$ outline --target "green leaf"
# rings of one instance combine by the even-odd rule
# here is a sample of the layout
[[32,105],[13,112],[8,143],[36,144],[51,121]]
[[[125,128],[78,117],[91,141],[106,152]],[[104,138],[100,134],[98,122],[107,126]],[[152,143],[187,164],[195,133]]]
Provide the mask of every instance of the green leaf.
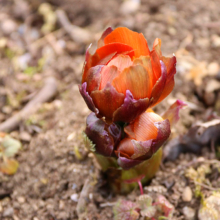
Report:
[[151,218],[155,216],[156,212],[157,211],[155,206],[152,205],[153,199],[148,195],[145,194],[140,196],[139,197],[137,201],[138,207],[139,207],[141,211],[141,215],[148,218]]
[[5,136],[2,140],[2,144],[1,142],[3,149],[3,155],[6,157],[13,157],[18,151],[21,147],[21,143],[17,140],[7,135],[8,136]]
[[93,143],[88,137],[85,133],[86,132],[82,132],[82,134],[84,142],[86,148],[91,151],[94,152],[96,151],[95,147],[95,143],[94,145]]
[[113,210],[114,214],[114,220],[123,220],[121,219],[128,220],[137,220],[139,218],[139,214],[135,209],[137,208],[136,204],[130,201],[121,200],[114,206]]
[[6,159],[4,162],[0,163],[0,171],[3,173],[10,175],[12,175],[17,172],[18,167],[19,165],[17,161],[13,159]]

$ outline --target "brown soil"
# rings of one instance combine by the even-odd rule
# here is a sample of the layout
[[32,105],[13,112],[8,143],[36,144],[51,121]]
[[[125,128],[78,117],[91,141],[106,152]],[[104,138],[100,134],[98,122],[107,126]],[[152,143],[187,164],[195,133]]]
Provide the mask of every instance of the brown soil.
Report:
[[[44,19],[38,12],[38,7],[43,1],[34,0],[30,1],[21,0],[17,1],[1,0],[0,5],[0,45],[2,38],[7,39],[7,46],[1,48],[0,77],[0,122],[2,122],[21,109],[27,101],[28,96],[40,88],[45,77],[50,76],[56,77],[59,85],[59,92],[52,101],[44,105],[33,115],[26,122],[22,122],[16,130],[9,134],[22,141],[23,147],[16,157],[19,163],[19,168],[16,174],[10,176],[0,173],[0,219],[29,220],[61,220],[78,219],[76,208],[79,195],[88,176],[96,176],[96,185],[90,190],[87,200],[87,213],[85,219],[113,219],[112,205],[120,198],[133,201],[141,194],[138,188],[126,196],[113,194],[103,186],[105,182],[93,157],[84,147],[81,134],[85,127],[85,120],[89,112],[78,90],[78,85],[81,79],[81,72],[84,60],[84,54],[89,42],[76,43],[64,30],[60,23],[56,23],[54,29],[59,31],[52,32],[53,38],[62,52],[57,52],[53,41],[43,38],[43,34],[40,28],[44,23]],[[48,0],[54,11],[59,8],[63,9],[72,23],[89,31],[92,37],[91,41],[95,42],[107,26],[126,26],[145,35],[150,46],[156,37],[162,38],[162,50],[164,55],[175,53],[180,56],[194,57],[197,61],[196,65],[204,62],[208,65],[213,62],[220,64],[220,31],[219,27],[220,1],[197,0],[187,1],[152,1],[142,0],[140,8],[131,14],[121,13],[122,1],[80,0]],[[176,98],[196,104],[196,109],[190,108],[183,110],[181,119],[173,130],[173,137],[184,134],[195,122],[207,120],[214,111],[220,114],[220,108],[217,104],[220,96],[220,89],[207,93],[204,89],[211,79],[219,80],[219,75],[206,75],[201,78],[202,83],[195,83],[197,75],[190,79],[186,77],[184,62],[177,65],[176,84],[174,91],[160,106],[156,107],[156,111],[160,113]],[[200,199],[193,194],[192,200],[188,202],[183,202],[182,193],[186,186],[190,186],[194,193],[195,184],[186,177],[184,172],[191,166],[198,167],[198,156],[206,160],[215,159],[215,152],[211,151],[209,146],[205,146],[200,155],[189,153],[181,154],[175,161],[168,161],[163,164],[153,180],[145,188],[144,192],[154,196],[162,193],[175,207],[174,219],[187,219],[182,212],[184,206],[192,207],[197,212],[200,205]],[[38,61],[45,53],[49,54],[44,68],[30,74],[21,69],[15,67],[14,58],[26,53],[30,55],[28,66],[37,66]],[[217,187],[216,183],[219,177],[219,171],[213,169],[208,178],[213,187]],[[202,189],[206,197],[211,194],[212,189]],[[31,48],[36,41],[39,46]],[[78,150],[81,157],[75,155]],[[60,45],[65,44],[64,50]],[[27,32],[23,30],[29,28]]]

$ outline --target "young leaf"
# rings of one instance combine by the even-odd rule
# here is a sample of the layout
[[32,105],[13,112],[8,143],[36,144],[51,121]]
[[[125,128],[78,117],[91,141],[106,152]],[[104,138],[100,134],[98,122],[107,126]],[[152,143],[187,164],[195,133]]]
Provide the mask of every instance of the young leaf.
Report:
[[86,132],[82,132],[83,139],[85,147],[89,150],[93,152],[95,152],[95,144],[93,144],[93,143],[88,137],[85,133]]
[[140,196],[139,197],[137,201],[138,207],[140,208],[141,212],[140,212],[142,216],[149,218],[151,218],[155,216],[156,212],[156,207],[152,205],[153,199],[148,195],[145,194]]
[[13,159],[6,159],[4,162],[0,163],[0,170],[1,172],[9,175],[14,175],[12,174],[16,173],[17,170],[19,165],[17,161]]
[[21,147],[21,143],[13,138],[7,135],[8,136],[6,136],[2,139],[2,143],[1,143],[3,147],[3,155],[7,157],[13,157],[18,151]]
[[173,214],[174,210],[174,207],[164,196],[160,195],[157,198],[156,202],[155,204],[160,211],[164,213],[165,217],[167,217],[171,218]]
[[114,214],[114,220],[137,220],[139,218],[139,214],[136,209],[137,208],[136,204],[130,201],[121,200],[114,206],[113,210]]

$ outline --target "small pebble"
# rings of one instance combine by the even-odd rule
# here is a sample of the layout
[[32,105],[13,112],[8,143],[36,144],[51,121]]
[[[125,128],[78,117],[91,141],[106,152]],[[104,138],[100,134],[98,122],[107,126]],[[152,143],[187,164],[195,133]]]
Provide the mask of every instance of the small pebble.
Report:
[[15,210],[11,207],[7,208],[3,213],[4,218],[5,217],[9,217],[13,215],[14,211]]
[[31,136],[28,132],[24,131],[22,132],[21,132],[19,136],[20,136],[20,140],[28,142],[30,142],[31,138]]
[[130,14],[136,12],[139,8],[140,4],[140,0],[127,0],[123,1],[123,2],[120,7],[120,12],[123,14]]
[[71,198],[72,201],[77,202],[78,202],[78,194],[74,193],[76,194],[72,194],[70,198]]
[[93,194],[91,192],[89,195],[89,199],[92,200],[93,198]]
[[77,188],[77,185],[74,183],[73,182],[72,188],[73,190]]
[[23,197],[18,197],[17,199],[19,203],[24,203],[25,202],[25,198]]
[[60,200],[59,203],[59,209],[62,210],[65,208],[65,204],[63,200]]
[[183,191],[182,196],[183,201],[186,202],[190,202],[192,199],[192,192],[191,188],[187,186]]
[[209,75],[214,76],[216,76],[220,69],[220,67],[218,63],[217,62],[214,62],[210,63],[207,67],[207,68]]
[[16,31],[17,27],[17,26],[16,22],[10,19],[7,19],[1,22],[1,28],[4,34],[8,35],[15,31]]
[[69,134],[67,138],[67,141],[71,141],[75,138],[76,134],[74,131],[73,133]]
[[190,220],[194,220],[195,218],[196,213],[195,210],[189,207],[185,206],[182,211],[183,211],[183,213],[185,217],[185,219]]

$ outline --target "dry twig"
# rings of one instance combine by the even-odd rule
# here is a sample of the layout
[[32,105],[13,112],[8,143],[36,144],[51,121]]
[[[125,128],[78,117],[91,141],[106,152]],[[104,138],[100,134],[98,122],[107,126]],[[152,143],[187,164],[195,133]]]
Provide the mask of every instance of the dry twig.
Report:
[[80,195],[77,205],[76,210],[77,214],[79,218],[79,219],[83,219],[83,217],[86,212],[86,207],[89,195],[89,192],[92,186],[91,181],[91,177],[88,177],[85,182],[81,192]]
[[26,119],[32,114],[37,111],[37,110],[41,104],[49,100],[56,94],[57,90],[57,83],[55,79],[56,78],[50,77],[45,80],[45,84],[43,87],[37,94],[22,110],[11,117],[4,122],[0,124],[0,131],[4,132],[8,132],[16,128],[22,120]]
[[57,10],[56,12],[57,18],[59,22],[67,33],[68,33],[73,40],[78,43],[87,43],[92,41],[92,38],[90,33],[86,30],[75,25],[72,25],[68,19],[68,18],[64,11],[62,10]]

